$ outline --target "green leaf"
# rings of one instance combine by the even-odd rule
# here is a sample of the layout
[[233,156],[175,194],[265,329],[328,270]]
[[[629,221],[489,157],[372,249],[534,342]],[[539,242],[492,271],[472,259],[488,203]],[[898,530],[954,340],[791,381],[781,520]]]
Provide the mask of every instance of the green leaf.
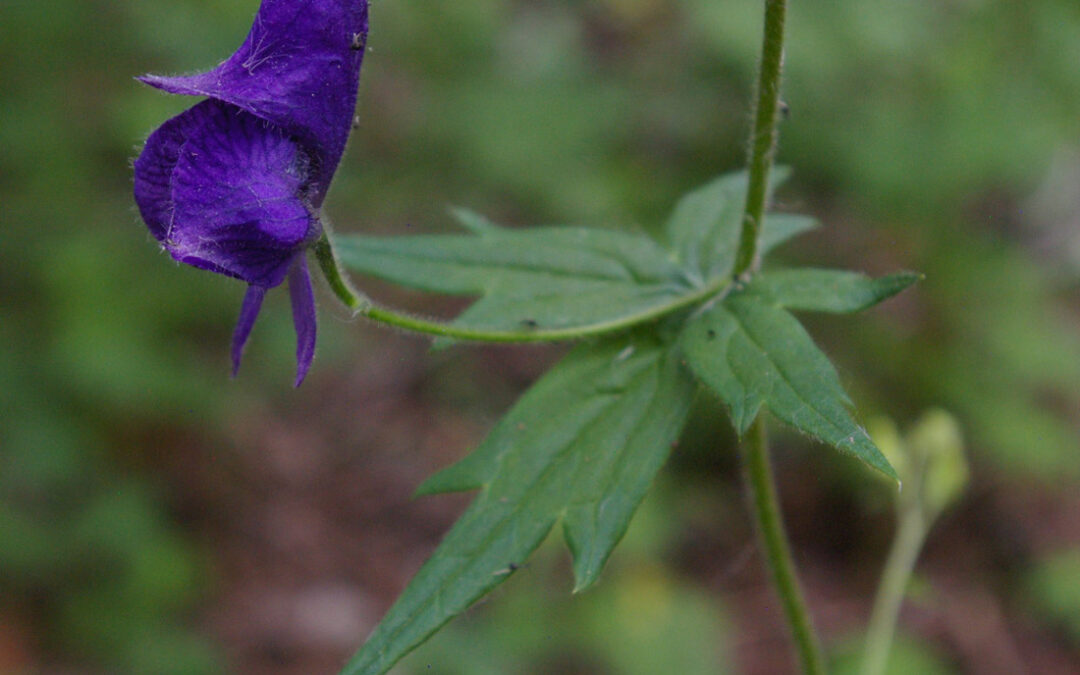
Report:
[[444,539],[342,674],[373,675],[383,673],[447,621],[510,576],[560,520],[574,560],[575,590],[583,590],[595,581],[608,555],[627,529],[629,521],[683,426],[696,386],[680,363],[677,351],[646,335],[637,334],[580,346],[528,391],[473,454],[429,479],[418,491],[423,494],[480,488],[481,492]]
[[458,295],[483,295],[509,288],[520,289],[535,286],[554,286],[593,282],[635,284],[678,284],[684,276],[661,247],[647,237],[618,231],[573,227],[549,226],[517,230],[481,227],[466,235],[421,235],[392,237],[340,236],[335,239],[335,246],[342,261],[348,268],[422,290]]
[[817,228],[819,224],[817,220],[810,216],[799,214],[773,213],[765,215],[759,246],[763,257],[776,247],[801,233]]
[[[397,237],[341,236],[334,238],[339,259],[351,270],[423,290],[481,298],[453,321],[455,326],[482,331],[536,332],[538,339],[554,339],[610,332],[655,319],[708,299],[729,284],[746,188],[745,173],[726,174],[680,200],[667,226],[670,251],[644,235],[605,229],[563,226],[538,227],[518,230],[499,227],[484,217],[461,208],[450,212],[470,233]],[[762,236],[763,252],[816,225],[811,217],[773,213],[765,218]],[[449,339],[439,339],[436,346],[454,342]]]
[[497,224],[493,222],[483,215],[462,207],[451,207],[449,210],[450,215],[463,227],[470,232],[477,235],[481,235],[499,232],[503,229]]
[[748,290],[767,295],[785,309],[837,313],[854,313],[871,307],[895,295],[921,279],[922,275],[910,272],[902,272],[875,279],[850,271],[815,269],[784,269],[762,274],[755,279]]
[[[736,172],[723,175],[683,196],[677,203],[665,226],[668,242],[677,262],[695,279],[704,280],[730,275],[733,269],[745,203],[748,181],[746,172]],[[767,215],[763,224],[761,246],[763,255],[787,239],[815,226],[815,220],[806,216],[779,214]],[[787,179],[789,172],[783,167],[771,173],[770,193]]]
[[540,227],[521,230],[498,228],[465,214],[475,234],[396,237],[340,236],[335,243],[341,260],[350,269],[420,289],[442,293],[481,296],[480,300],[453,322],[460,327],[494,330],[543,330],[623,328],[634,323],[653,319],[702,298],[702,289],[693,286],[663,248],[647,237],[618,231],[575,227]]
[[669,244],[679,264],[694,271],[702,280],[713,276],[713,270],[730,269],[733,265],[748,182],[745,171],[723,175],[681,197],[677,203],[665,226]]
[[[631,286],[625,284],[581,283],[568,286],[556,285],[552,288],[540,289],[519,289],[509,292],[495,293],[476,302],[459,315],[452,323],[462,327],[514,330],[556,329],[616,323],[627,318],[661,316],[666,309],[681,306],[686,298],[695,296],[686,291],[677,294],[668,288]],[[436,346],[454,342],[447,339],[436,339]]]
[[736,429],[743,434],[764,404],[779,419],[857,458],[896,481],[895,472],[864,430],[855,423],[847,409],[851,404],[831,363],[817,347],[798,321],[785,310],[758,294],[740,293],[729,297],[689,321],[681,337],[681,344],[690,367],[727,405]]

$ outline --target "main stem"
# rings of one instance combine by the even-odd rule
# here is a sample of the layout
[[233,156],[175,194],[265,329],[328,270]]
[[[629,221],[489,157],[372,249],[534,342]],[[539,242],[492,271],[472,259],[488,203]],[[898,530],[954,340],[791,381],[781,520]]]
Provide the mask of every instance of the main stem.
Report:
[[760,415],[751,425],[742,442],[745,483],[748,487],[760,542],[769,564],[773,582],[794,640],[803,674],[818,675],[826,672],[822,655],[798,581],[784,527],[768,452],[765,424]]
[[760,263],[759,242],[769,181],[778,134],[777,128],[784,43],[784,34],[787,0],[766,0],[761,62],[758,81],[753,131],[750,138],[749,181],[739,244],[734,271],[736,277],[747,277],[755,272]]
[[[824,661],[797,578],[784,527],[768,452],[765,422],[759,415],[751,424],[742,442],[745,479],[760,540],[795,643],[802,670],[807,675],[825,674]],[[762,50],[753,127],[750,140],[749,181],[734,272],[736,279],[746,280],[756,272],[760,263],[759,242],[776,142],[787,1],[783,0],[766,0]]]

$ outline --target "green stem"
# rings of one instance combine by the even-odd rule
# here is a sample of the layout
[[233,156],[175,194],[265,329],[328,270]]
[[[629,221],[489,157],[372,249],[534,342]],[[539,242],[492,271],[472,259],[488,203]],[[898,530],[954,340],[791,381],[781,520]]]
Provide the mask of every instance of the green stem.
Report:
[[[825,673],[825,665],[799,585],[784,528],[769,457],[764,420],[759,415],[752,423],[742,443],[745,478],[761,543],[794,640],[803,673],[813,675]],[[778,133],[777,129],[787,0],[765,0],[765,13],[761,60],[748,165],[749,181],[734,271],[735,279],[745,280],[756,272],[760,264],[760,233]]]
[[927,533],[927,521],[919,506],[903,510],[877,593],[866,639],[861,674],[866,675],[880,675],[885,672],[904,594]]
[[694,306],[705,300],[724,295],[733,286],[730,280],[720,278],[679,298],[618,319],[572,327],[551,329],[533,328],[518,330],[496,330],[467,328],[409,314],[383,307],[351,285],[336,258],[328,235],[324,233],[314,246],[316,257],[332,291],[348,307],[368,319],[407,330],[435,336],[464,340],[494,343],[533,343],[571,340],[624,330],[638,324],[654,320],[673,312]]
[[314,246],[316,257],[326,279],[335,295],[349,308],[359,313],[363,313],[376,304],[367,295],[354,288],[342,271],[324,225],[324,232]]
[[784,30],[787,0],[766,0],[762,55],[757,91],[753,128],[750,141],[749,182],[739,244],[734,272],[736,277],[745,277],[754,273],[760,264],[759,240],[770,176],[778,134],[777,128],[784,43]]
[[750,426],[742,442],[744,473],[759,537],[771,572],[774,585],[781,600],[784,613],[793,636],[803,673],[807,675],[818,675],[826,672],[822,655],[798,581],[785,531],[769,458],[765,425],[760,414]]

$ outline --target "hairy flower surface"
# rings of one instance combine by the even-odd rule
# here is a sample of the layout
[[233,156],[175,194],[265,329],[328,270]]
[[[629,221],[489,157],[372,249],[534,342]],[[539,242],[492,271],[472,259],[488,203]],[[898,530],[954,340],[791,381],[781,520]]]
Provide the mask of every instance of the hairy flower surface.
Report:
[[168,121],[151,134],[134,165],[136,202],[151,233],[171,256],[180,262],[243,280],[249,284],[231,347],[234,374],[238,368],[243,350],[267,290],[288,280],[297,340],[297,387],[303,381],[313,358],[316,338],[316,314],[305,252],[321,235],[320,209],[352,127],[360,68],[368,29],[367,0],[263,0],[247,39],[231,57],[207,73],[180,77],[144,76],[140,81],[171,93],[207,97],[203,101]]

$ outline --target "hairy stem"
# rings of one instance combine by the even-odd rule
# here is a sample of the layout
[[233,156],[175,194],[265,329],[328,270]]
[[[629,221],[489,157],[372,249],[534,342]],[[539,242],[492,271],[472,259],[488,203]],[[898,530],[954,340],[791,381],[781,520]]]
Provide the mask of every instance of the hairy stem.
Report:
[[734,271],[736,277],[745,277],[754,273],[760,264],[759,241],[768,187],[769,174],[772,167],[778,133],[777,129],[784,44],[784,30],[787,0],[765,0],[765,17],[762,48],[762,55],[757,90],[753,129],[751,133],[748,165],[749,182],[737,256]]
[[332,291],[347,307],[359,313],[364,313],[374,306],[374,301],[365,294],[354,287],[342,271],[330,241],[329,234],[324,230],[323,234],[315,244],[314,249],[318,263]]
[[[796,646],[803,673],[816,675],[825,672],[824,660],[799,586],[785,532],[768,454],[765,424],[760,414],[752,423],[742,443],[745,479],[761,543]],[[749,181],[734,271],[735,279],[746,280],[756,272],[760,263],[760,233],[778,133],[777,129],[787,0],[766,0],[762,48],[753,127],[750,138],[748,167]]]
[[760,542],[769,566],[775,588],[781,600],[784,613],[793,637],[803,673],[810,675],[825,674],[824,661],[798,581],[785,531],[769,458],[765,425],[760,414],[751,425],[742,442],[744,474]]

